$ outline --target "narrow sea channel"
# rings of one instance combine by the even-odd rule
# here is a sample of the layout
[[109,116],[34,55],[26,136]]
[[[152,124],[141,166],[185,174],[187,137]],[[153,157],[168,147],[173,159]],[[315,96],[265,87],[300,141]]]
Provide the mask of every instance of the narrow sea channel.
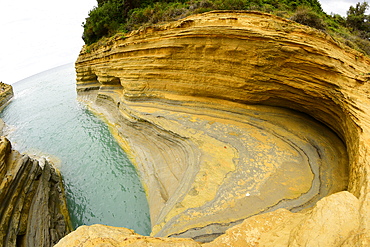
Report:
[[73,225],[75,228],[81,225],[102,224],[125,227],[135,230],[139,234],[148,235],[150,231],[149,209],[145,194],[135,169],[123,151],[114,139],[105,123],[95,116],[80,103],[76,99],[74,64],[68,64],[27,78],[12,85],[15,96],[9,105],[1,112],[0,116],[7,125],[5,132],[13,145],[13,149],[30,154],[48,156],[62,173],[67,196],[67,201]]

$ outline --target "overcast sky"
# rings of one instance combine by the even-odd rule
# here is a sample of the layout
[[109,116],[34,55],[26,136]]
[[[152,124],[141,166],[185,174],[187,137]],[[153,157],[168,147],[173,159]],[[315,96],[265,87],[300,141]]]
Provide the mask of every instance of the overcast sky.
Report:
[[0,81],[11,84],[15,82],[48,69],[61,65],[75,61],[83,44],[83,40],[81,38],[83,30],[81,26],[88,14],[89,10],[93,8],[96,4],[96,0],[65,0],[61,1],[47,0],[0,0]]
[[[359,2],[364,2],[364,0],[319,0],[324,11],[328,14],[329,14],[333,13],[343,15],[341,16],[346,16],[346,13],[350,6],[357,6],[355,5]],[[370,1],[366,1],[369,3],[370,3]]]
[[[81,38],[83,30],[81,25],[87,16],[89,11],[97,4],[96,0],[66,0],[62,1],[44,0],[0,0],[0,81],[11,84],[25,78],[54,67],[75,61],[82,46],[83,42]],[[344,16],[351,5],[356,5],[356,3],[363,0],[321,0],[322,7],[326,13],[337,13]]]

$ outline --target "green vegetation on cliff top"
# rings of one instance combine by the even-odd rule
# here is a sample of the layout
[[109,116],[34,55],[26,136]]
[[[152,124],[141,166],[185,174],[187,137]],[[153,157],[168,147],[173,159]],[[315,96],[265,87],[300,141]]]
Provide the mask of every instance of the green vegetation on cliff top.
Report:
[[323,31],[329,33],[337,40],[365,54],[370,55],[370,15],[364,14],[370,5],[366,2],[358,3],[347,11],[347,17],[343,17],[337,14],[333,14],[329,15],[324,13],[318,0],[159,0],[97,0],[98,6],[91,10],[83,25],[84,29],[83,38],[86,44],[90,45],[100,40],[101,38],[113,36],[117,33],[125,33],[137,29],[142,26],[164,23],[170,21],[178,20],[187,16],[214,10],[254,10],[274,14]]

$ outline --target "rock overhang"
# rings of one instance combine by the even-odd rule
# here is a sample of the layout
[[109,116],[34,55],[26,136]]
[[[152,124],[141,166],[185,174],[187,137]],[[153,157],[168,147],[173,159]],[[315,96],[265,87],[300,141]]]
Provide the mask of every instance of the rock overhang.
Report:
[[[254,12],[232,12],[216,11],[156,27],[149,27],[133,32],[124,38],[116,38],[88,53],[82,51],[76,63],[78,89],[89,88],[86,78],[119,78],[122,87],[110,87],[109,91],[103,90],[110,83],[100,82],[100,90],[96,94],[108,95],[118,107],[120,112],[135,119],[144,119],[159,127],[163,127],[160,122],[148,118],[148,101],[160,108],[170,105],[194,107],[195,102],[200,102],[208,107],[224,111],[225,106],[234,107],[238,104],[247,105],[251,104],[283,107],[305,113],[323,123],[335,132],[345,144],[349,158],[349,175],[348,190],[357,196],[365,204],[367,196],[369,162],[365,159],[369,148],[369,126],[367,115],[369,99],[366,95],[369,89],[367,74],[370,66],[370,61],[367,57],[345,47],[324,33],[275,16]],[[365,215],[369,214],[368,208],[362,207],[364,227],[368,224]],[[183,150],[185,146],[179,144],[178,150]]]

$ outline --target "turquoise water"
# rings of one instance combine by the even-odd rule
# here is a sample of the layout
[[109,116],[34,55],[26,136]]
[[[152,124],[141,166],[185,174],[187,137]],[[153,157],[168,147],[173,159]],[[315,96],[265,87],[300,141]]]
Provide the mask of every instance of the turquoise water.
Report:
[[13,148],[21,152],[49,156],[61,171],[66,189],[67,201],[73,225],[75,228],[80,225],[90,225],[96,223],[130,228],[141,234],[148,235],[150,231],[149,209],[144,191],[134,168],[125,154],[110,133],[106,125],[76,100],[74,64],[69,64],[36,75],[15,83],[13,87],[15,96],[9,105],[1,112],[0,116],[8,126],[6,133],[13,144]]

